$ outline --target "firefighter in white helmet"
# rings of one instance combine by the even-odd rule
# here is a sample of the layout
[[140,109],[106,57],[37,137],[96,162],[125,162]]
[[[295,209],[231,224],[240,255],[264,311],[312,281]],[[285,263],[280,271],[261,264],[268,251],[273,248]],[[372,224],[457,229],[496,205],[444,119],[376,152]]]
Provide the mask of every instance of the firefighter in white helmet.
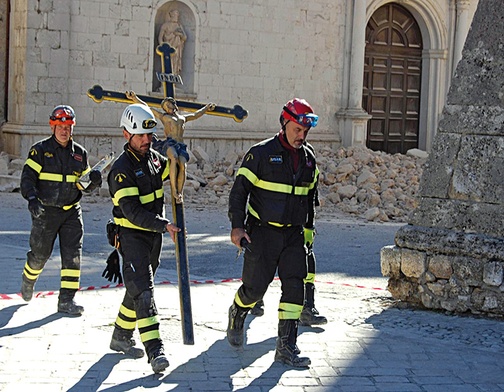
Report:
[[169,366],[160,335],[158,313],[153,295],[154,283],[154,276],[159,265],[163,239],[163,233],[169,233],[173,241],[179,229],[164,217],[164,205],[163,182],[168,179],[169,171],[168,159],[151,149],[152,139],[157,123],[155,118],[148,106],[140,104],[131,104],[124,110],[121,120],[122,133],[126,141],[124,149],[112,166],[107,179],[112,200],[114,221],[117,226],[117,247],[123,261],[122,270],[126,292],[117,316],[110,346],[114,351],[120,351],[140,359],[144,354],[142,349],[134,347],[133,330],[137,327],[150,364],[155,373],[160,373]]

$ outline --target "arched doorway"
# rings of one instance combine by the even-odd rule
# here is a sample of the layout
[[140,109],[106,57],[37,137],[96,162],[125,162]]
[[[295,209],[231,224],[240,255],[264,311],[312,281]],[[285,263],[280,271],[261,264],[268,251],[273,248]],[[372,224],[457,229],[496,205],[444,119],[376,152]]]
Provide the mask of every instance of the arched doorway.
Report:
[[403,7],[397,4],[391,3],[378,8],[370,19],[366,27],[366,40],[364,74],[363,91],[363,108],[373,117],[368,121],[367,130],[366,146],[373,150],[379,150],[391,153],[405,153],[409,149],[418,147],[419,135],[420,89],[421,84],[422,40],[420,29],[413,16]]

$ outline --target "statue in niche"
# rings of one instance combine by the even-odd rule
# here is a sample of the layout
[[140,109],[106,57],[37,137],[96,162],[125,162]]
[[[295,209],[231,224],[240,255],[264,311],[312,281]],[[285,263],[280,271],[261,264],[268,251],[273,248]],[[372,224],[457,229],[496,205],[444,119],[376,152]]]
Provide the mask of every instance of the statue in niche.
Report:
[[182,25],[179,23],[179,11],[175,9],[168,13],[166,22],[162,24],[158,37],[158,44],[168,43],[176,51],[171,55],[172,61],[172,72],[176,75],[180,75],[182,68],[182,60],[183,50],[187,37]]
[[[157,136],[153,138],[153,142],[152,146],[155,150],[168,157],[170,164],[170,182],[172,198],[174,198],[176,203],[179,204],[183,202],[183,189],[186,178],[186,168],[189,157],[187,150],[187,146],[183,141],[183,136],[186,122],[195,120],[199,118],[209,111],[213,111],[216,106],[214,103],[209,103],[194,113],[184,114],[179,113],[175,98],[167,97],[162,100],[161,105],[162,111],[151,108],[155,117],[163,123],[165,140],[158,139]],[[134,91],[126,91],[125,94],[128,99],[136,103],[147,105],[144,101],[139,98]]]

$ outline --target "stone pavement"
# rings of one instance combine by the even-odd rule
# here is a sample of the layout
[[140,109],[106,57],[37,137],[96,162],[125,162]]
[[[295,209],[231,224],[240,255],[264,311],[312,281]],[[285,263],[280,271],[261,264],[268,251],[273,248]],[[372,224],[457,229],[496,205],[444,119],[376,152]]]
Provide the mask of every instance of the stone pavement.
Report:
[[248,316],[246,345],[241,353],[228,346],[225,336],[227,311],[240,281],[216,282],[195,281],[191,288],[191,296],[195,345],[183,345],[178,289],[175,276],[173,281],[158,282],[154,290],[161,319],[160,329],[171,365],[163,375],[154,375],[145,358],[134,360],[108,349],[114,321],[123,293],[124,288],[89,288],[78,293],[76,299],[86,308],[83,317],[66,317],[56,312],[57,293],[43,292],[27,304],[15,293],[0,299],[0,391],[125,391],[147,389],[155,391],[407,391],[504,391],[504,348],[502,321],[481,318],[453,316],[398,307],[383,288],[332,282],[317,282],[317,306],[330,321],[327,325],[316,328],[300,327],[298,344],[304,355],[311,357],[312,366],[305,370],[294,370],[273,361],[277,321],[276,307],[279,296],[279,283],[274,281],[265,298],[266,305],[264,317]]
[[[191,298],[195,345],[183,345],[177,278],[174,270],[160,269],[156,279],[155,296],[161,320],[160,330],[171,366],[161,375],[154,375],[146,359],[132,359],[108,349],[114,322],[124,291],[115,284],[105,288],[101,272],[104,266],[103,257],[111,248],[101,250],[99,230],[103,221],[94,230],[92,219],[87,225],[88,247],[100,248],[87,251],[81,282],[86,282],[75,299],[86,308],[83,317],[66,317],[56,312],[58,292],[38,290],[56,290],[59,285],[58,255],[56,251],[37,283],[36,298],[26,304],[18,294],[21,273],[27,248],[29,222],[24,203],[19,206],[0,194],[5,209],[0,209],[0,264],[3,268],[0,277],[0,391],[131,391],[148,389],[154,391],[310,391],[504,391],[504,356],[503,321],[473,316],[456,316],[407,308],[395,302],[386,290],[386,278],[323,273],[317,275],[317,308],[330,320],[327,325],[316,328],[300,327],[298,343],[303,355],[311,357],[312,367],[304,370],[295,370],[273,362],[277,321],[277,306],[280,292],[279,281],[274,281],[265,298],[266,304],[264,317],[247,316],[246,345],[241,353],[231,349],[225,338],[228,308],[240,283],[236,275],[223,280],[191,275]],[[355,256],[355,264],[380,262]],[[316,245],[321,249],[326,245],[322,241]],[[228,230],[214,229],[219,235]]]

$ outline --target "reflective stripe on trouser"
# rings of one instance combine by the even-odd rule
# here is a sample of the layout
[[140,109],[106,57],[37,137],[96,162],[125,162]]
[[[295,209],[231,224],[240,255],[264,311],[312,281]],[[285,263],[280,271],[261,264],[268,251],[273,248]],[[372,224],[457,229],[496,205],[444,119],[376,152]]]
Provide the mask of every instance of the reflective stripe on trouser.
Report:
[[307,260],[307,268],[308,272],[306,278],[304,279],[304,283],[314,283],[315,279],[315,266],[316,260],[315,255],[312,249],[308,249]]
[[82,253],[83,233],[83,227],[82,214],[80,205],[77,205],[69,210],[53,207],[45,207],[45,213],[39,218],[32,218],[32,225],[30,237],[30,249],[27,254],[27,260],[23,274],[27,278],[33,280],[39,276],[52,253],[56,238],[59,237],[61,264],[61,289],[59,294],[59,298],[64,301],[72,300],[79,287],[81,257]]
[[124,330],[133,331],[136,326],[136,313],[134,309],[130,309],[126,307],[123,302],[120,307],[118,315],[116,319],[115,325],[120,328]]
[[[120,245],[119,250],[123,260],[122,271],[126,292],[122,304],[125,309],[134,309],[136,320],[142,342],[148,355],[154,350],[162,345],[159,332],[158,314],[153,295],[154,283],[154,275],[159,265],[159,258],[162,246],[163,234],[119,227],[119,234]],[[133,314],[131,312],[123,321],[128,323],[128,318]],[[122,324],[122,328],[127,329]]]
[[280,302],[279,315],[280,319],[298,319],[304,302],[304,279],[307,275],[306,254],[303,230],[302,226],[280,228],[267,226],[247,225],[247,231],[252,241],[249,245],[250,251],[245,252],[242,276],[242,283],[235,297],[237,304],[244,307],[251,307],[257,301],[262,298],[277,271],[281,282],[282,292]]

